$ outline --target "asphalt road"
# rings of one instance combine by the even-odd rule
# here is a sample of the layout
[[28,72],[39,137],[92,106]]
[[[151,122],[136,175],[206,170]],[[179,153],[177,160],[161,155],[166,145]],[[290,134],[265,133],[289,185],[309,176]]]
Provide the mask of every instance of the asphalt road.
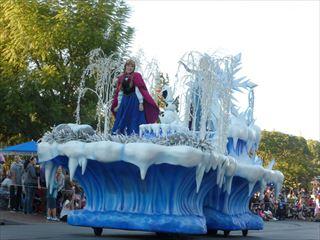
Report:
[[228,238],[223,238],[223,232],[219,231],[216,236],[201,235],[195,236],[158,236],[154,233],[131,231],[104,229],[101,237],[95,237],[91,228],[81,227],[74,227],[62,222],[55,223],[46,221],[43,216],[26,216],[21,213],[0,212],[0,221],[3,220],[6,225],[0,225],[0,240],[7,240],[11,239],[18,240],[36,239],[59,240],[75,239],[79,240],[100,239],[174,239],[190,239],[194,240],[207,239],[237,239],[264,240],[271,239],[316,240],[320,240],[320,222],[290,221],[284,221],[266,222],[264,230],[258,231],[249,231],[249,232],[247,237],[243,237],[240,231],[231,232]]

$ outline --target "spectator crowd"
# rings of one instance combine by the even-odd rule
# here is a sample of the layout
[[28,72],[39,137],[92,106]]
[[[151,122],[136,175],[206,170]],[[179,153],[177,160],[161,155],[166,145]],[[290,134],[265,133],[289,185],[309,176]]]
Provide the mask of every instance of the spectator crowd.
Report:
[[3,162],[0,162],[0,209],[9,209],[12,211],[22,211],[26,214],[41,214],[45,215],[48,221],[58,221],[62,220],[66,221],[67,217],[68,211],[83,208],[85,204],[85,196],[83,191],[76,181],[71,181],[69,176],[68,171],[59,166],[56,171],[51,190],[46,187],[44,168],[37,164],[37,158],[33,157],[23,160],[19,156],[15,156],[10,166],[4,166]]
[[315,178],[312,182],[312,190],[308,192],[305,188],[297,189],[283,189],[277,198],[273,186],[268,186],[262,195],[259,193],[255,193],[250,202],[250,208],[252,212],[262,217],[264,221],[275,220],[294,219],[314,221],[320,221],[320,184],[319,179]]

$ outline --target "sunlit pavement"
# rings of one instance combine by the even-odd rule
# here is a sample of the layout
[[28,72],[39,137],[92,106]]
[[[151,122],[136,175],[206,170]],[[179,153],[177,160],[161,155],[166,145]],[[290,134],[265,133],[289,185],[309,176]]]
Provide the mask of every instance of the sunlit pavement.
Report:
[[262,240],[271,239],[320,240],[320,222],[288,221],[265,222],[265,229],[261,231],[249,231],[248,236],[243,238],[241,231],[237,231],[231,232],[228,238],[223,238],[223,232],[218,231],[216,236],[201,235],[201,236],[170,235],[164,236],[158,236],[154,233],[131,231],[104,229],[101,237],[95,237],[92,229],[85,227],[77,227],[71,226],[63,222],[48,222],[43,215],[25,215],[20,212],[18,213],[6,211],[0,211],[0,222],[4,221],[5,224],[0,226],[0,240],[13,239],[19,240],[26,239],[46,239],[50,240],[61,239],[65,240],[70,239],[144,239],[200,239],[248,239],[253,240],[257,239]]

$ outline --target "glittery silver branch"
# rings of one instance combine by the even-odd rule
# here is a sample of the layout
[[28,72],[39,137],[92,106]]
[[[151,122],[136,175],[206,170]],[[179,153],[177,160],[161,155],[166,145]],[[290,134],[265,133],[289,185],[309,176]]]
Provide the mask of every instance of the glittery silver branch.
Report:
[[93,142],[106,141],[111,141],[125,144],[130,143],[150,143],[168,146],[180,146],[178,145],[188,146],[199,149],[203,151],[213,152],[213,148],[211,142],[205,138],[201,140],[190,133],[176,133],[169,136],[147,139],[139,137],[139,135],[120,135],[103,134],[95,132],[90,126],[77,130],[68,127],[67,124],[62,124],[65,126],[58,128],[59,126],[55,128],[50,132],[46,132],[40,140],[42,142],[55,143],[65,143],[69,141]]
[[[87,91],[93,92],[97,97],[98,99],[96,107],[97,129],[98,132],[101,132],[102,117],[104,117],[104,134],[108,134],[110,127],[111,108],[113,93],[114,93],[115,83],[114,79],[122,72],[122,67],[123,63],[121,58],[118,53],[114,53],[108,56],[105,55],[101,48],[92,50],[89,54],[89,64],[83,73],[81,78],[80,85],[78,91],[78,97],[76,113],[76,123],[79,124],[81,123],[80,118],[80,108],[81,100],[84,96]],[[85,82],[86,78],[92,78],[96,79],[95,90],[85,86]]]

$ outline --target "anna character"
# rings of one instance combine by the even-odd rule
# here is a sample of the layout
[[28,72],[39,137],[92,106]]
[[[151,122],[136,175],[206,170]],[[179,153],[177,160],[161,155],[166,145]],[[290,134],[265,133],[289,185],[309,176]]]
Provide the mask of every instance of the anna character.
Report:
[[148,124],[157,122],[159,114],[159,109],[157,105],[150,95],[140,73],[134,72],[135,66],[135,62],[132,60],[128,60],[125,64],[124,68],[124,72],[118,77],[116,90],[115,93],[111,109],[115,117],[114,127],[113,125],[112,133],[132,135],[130,134],[139,134],[139,125],[148,123]]

